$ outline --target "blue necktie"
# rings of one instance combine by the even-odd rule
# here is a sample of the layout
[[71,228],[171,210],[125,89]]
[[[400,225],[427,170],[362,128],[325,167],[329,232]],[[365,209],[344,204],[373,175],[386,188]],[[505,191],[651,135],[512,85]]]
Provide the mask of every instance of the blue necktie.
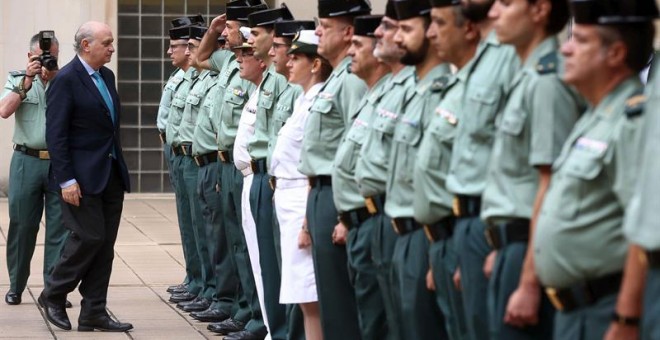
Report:
[[111,98],[110,93],[104,81],[98,71],[91,75],[94,80],[97,87],[110,111],[110,114],[113,124],[115,123],[115,112],[113,103]]

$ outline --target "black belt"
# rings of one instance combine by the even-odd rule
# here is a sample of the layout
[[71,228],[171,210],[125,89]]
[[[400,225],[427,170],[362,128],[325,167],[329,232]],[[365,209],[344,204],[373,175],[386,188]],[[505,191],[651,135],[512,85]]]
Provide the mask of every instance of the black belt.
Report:
[[546,293],[556,309],[562,312],[569,312],[573,310],[593,305],[600,300],[600,299],[617,293],[619,290],[623,276],[622,272],[618,272],[598,278],[579,283],[571,287],[559,289],[551,288],[546,288]]
[[264,158],[260,159],[252,159],[250,162],[250,167],[252,170],[253,174],[266,173],[267,171],[267,167],[266,160],[267,159]]
[[166,144],[167,143],[166,138],[166,132],[159,132],[159,136],[160,140],[162,143],[162,144]]
[[192,156],[192,145],[190,144],[183,144],[174,146],[173,144],[172,149],[173,153],[177,156],[182,155],[188,156]]
[[232,163],[233,161],[233,150],[221,150],[223,151],[218,151],[218,157],[222,163]]
[[379,194],[381,195],[377,195],[366,197],[365,199],[365,203],[366,207],[371,214],[374,215],[384,211],[385,199],[386,198],[385,194]]
[[649,267],[653,269],[660,269],[660,250],[656,250],[654,251],[647,251],[645,252]]
[[437,222],[430,225],[424,225],[425,233],[427,237],[431,242],[435,242],[448,239],[453,235],[455,223],[455,216],[450,216],[444,218]]
[[32,149],[26,146],[22,145],[18,145],[14,144],[13,149],[17,151],[21,152],[27,155],[38,158],[44,160],[48,160],[50,159],[48,150],[44,150]]
[[422,225],[412,218],[392,218],[392,225],[395,231],[399,235],[404,235],[422,228],[424,227]]
[[201,167],[215,162],[219,159],[216,152],[212,152],[202,155],[194,156],[193,158],[198,167]]
[[312,188],[316,187],[327,186],[331,186],[332,184],[331,177],[329,176],[316,176],[312,177],[309,177],[309,183]]
[[515,219],[504,223],[490,224],[485,230],[485,235],[489,245],[494,249],[497,250],[504,248],[508,244],[519,242],[527,242],[529,239],[529,232],[530,220],[526,219]]
[[358,227],[368,219],[372,216],[369,212],[367,208],[363,207],[344,212],[339,214],[338,219],[346,228],[350,230],[350,229]]
[[481,208],[481,196],[456,195],[453,200],[453,212],[456,217],[474,217],[479,216]]

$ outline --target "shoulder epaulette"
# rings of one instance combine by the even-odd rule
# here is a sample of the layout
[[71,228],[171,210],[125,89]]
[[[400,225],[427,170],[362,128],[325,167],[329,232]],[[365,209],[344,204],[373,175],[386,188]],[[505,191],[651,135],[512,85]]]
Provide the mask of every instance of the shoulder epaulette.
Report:
[[439,92],[444,90],[447,86],[449,82],[450,78],[448,75],[443,75],[433,80],[433,82],[430,87],[431,92]]
[[557,72],[558,64],[558,56],[556,51],[554,51],[540,58],[536,66],[536,71],[540,74],[546,74],[553,73]]
[[27,75],[26,74],[26,70],[16,70],[18,71],[14,71],[10,72],[10,75],[14,77],[21,76]]
[[628,118],[631,118],[639,116],[643,114],[644,109],[647,98],[643,93],[643,90],[639,90],[634,94],[627,100],[626,99],[625,113]]

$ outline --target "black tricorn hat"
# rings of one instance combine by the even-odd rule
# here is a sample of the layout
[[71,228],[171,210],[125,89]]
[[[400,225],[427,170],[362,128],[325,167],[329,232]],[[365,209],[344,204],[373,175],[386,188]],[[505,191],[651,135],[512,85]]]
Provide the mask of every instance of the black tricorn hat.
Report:
[[385,12],[385,16],[392,19],[396,19],[397,17],[396,11],[394,5],[394,0],[388,0],[386,6]]
[[207,30],[207,27],[199,26],[189,26],[189,39],[193,39],[201,41],[203,37]]
[[383,15],[367,15],[365,16],[359,16],[354,18],[353,27],[354,25],[354,35],[371,37],[375,37],[374,33],[377,28],[380,24],[383,17]]
[[358,15],[365,15],[371,13],[371,4],[366,0],[318,0],[318,17],[323,18],[327,18],[351,15],[357,16]]
[[272,26],[277,22],[282,21],[293,20],[294,18],[292,14],[286,5],[282,3],[282,7],[279,8],[262,10],[255,12],[251,13],[248,17],[249,27],[255,27]]
[[169,31],[169,35],[171,40],[189,39],[189,32],[190,32],[187,26],[185,27],[179,27],[171,28]]
[[293,38],[296,34],[298,32],[302,30],[315,30],[315,25],[314,21],[306,20],[291,20],[289,21],[284,21],[276,22],[274,26],[274,37],[280,37]]
[[447,7],[451,6],[460,5],[461,4],[461,0],[430,0],[430,3],[432,7]]
[[204,26],[205,22],[202,15],[198,14],[199,15],[191,16],[187,16],[176,18],[171,21],[172,27],[180,27],[194,25],[200,26]]
[[264,3],[260,0],[234,0],[226,3],[226,7],[251,7],[259,5]]
[[394,0],[394,5],[397,15],[396,20],[405,20],[416,17],[425,16],[429,16],[431,8],[429,1],[411,0]]
[[249,14],[258,11],[263,10],[268,8],[266,4],[261,4],[256,6],[250,7],[226,7],[226,16],[227,20],[242,21],[247,22]]
[[636,24],[648,22],[652,21],[658,17],[659,13],[655,0],[573,0],[571,3],[572,12],[576,23],[581,24],[607,25]]

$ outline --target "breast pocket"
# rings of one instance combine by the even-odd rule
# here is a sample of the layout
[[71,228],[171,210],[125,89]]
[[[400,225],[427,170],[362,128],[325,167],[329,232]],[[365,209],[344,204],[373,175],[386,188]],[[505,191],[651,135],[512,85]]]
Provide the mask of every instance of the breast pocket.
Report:
[[[37,114],[40,114],[38,110],[39,100],[38,96],[32,96],[28,95],[21,103],[22,107],[22,114],[16,115],[16,119],[23,122],[33,122],[37,119]],[[43,114],[45,113],[40,113]]]
[[258,107],[257,116],[256,127],[259,131],[263,131],[263,133],[268,134],[269,132],[269,125],[272,123],[273,101],[272,95],[266,96],[262,93],[259,97],[257,105]]
[[495,127],[495,119],[497,112],[501,91],[496,87],[471,86],[467,90],[466,114],[472,116],[466,122],[469,131],[473,138],[486,142],[490,142],[493,138]]
[[315,137],[320,140],[327,141],[333,140],[325,138],[329,137],[337,138],[336,136],[332,136],[331,129],[335,128],[339,125],[336,121],[338,117],[332,118],[333,106],[332,100],[320,97],[318,96],[310,108],[310,119],[308,119],[307,130],[311,133],[308,135]]
[[279,131],[284,125],[289,117],[291,116],[292,110],[289,106],[277,105],[274,112],[273,117],[273,135],[277,135]]
[[400,161],[397,161],[398,165],[392,164],[392,166],[396,166],[398,167],[396,176],[399,176],[408,182],[412,182],[412,175],[417,153],[416,145],[417,147],[422,139],[423,133],[420,122],[409,122],[402,118],[399,122],[393,138],[396,143],[401,143],[404,148],[404,150],[395,144],[391,147],[398,148],[399,155],[397,155]]
[[456,125],[449,122],[445,117],[439,116],[434,116],[429,126],[426,130],[420,146],[416,161],[420,168],[436,171],[448,168],[453,143],[456,133]]
[[556,214],[564,219],[569,220],[573,219],[579,214],[581,205],[586,197],[594,186],[601,185],[597,183],[599,175],[603,172],[604,164],[603,153],[595,153],[590,151],[573,148],[558,170],[565,176],[563,184],[556,194],[558,195],[551,202],[566,202],[559,207],[552,207],[556,210]]
[[233,90],[227,90],[224,97],[224,103],[228,107],[221,112],[222,118],[222,122],[227,126],[236,126],[240,117],[240,113],[245,103],[246,99],[243,94],[242,96],[239,89],[237,94],[237,91]]
[[506,134],[513,136],[519,136],[522,132],[526,121],[527,113],[521,109],[511,109],[513,110],[508,110],[503,113],[501,120],[499,124],[499,129]]

